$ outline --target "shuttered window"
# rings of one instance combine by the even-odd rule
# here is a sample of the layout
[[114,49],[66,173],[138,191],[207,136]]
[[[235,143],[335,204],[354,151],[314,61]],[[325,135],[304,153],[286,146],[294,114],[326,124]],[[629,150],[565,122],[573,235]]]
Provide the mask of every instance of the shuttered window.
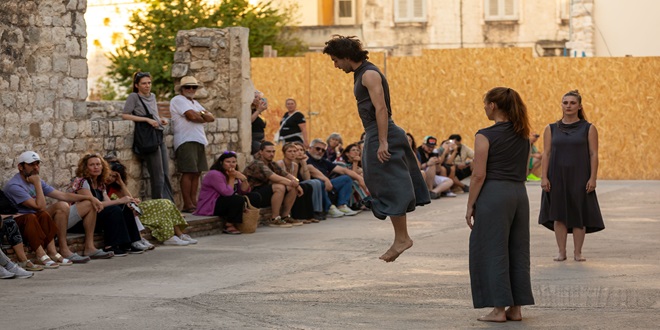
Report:
[[485,0],[485,20],[518,20],[518,0]]
[[427,0],[394,0],[394,18],[395,22],[427,22],[426,8],[426,4]]

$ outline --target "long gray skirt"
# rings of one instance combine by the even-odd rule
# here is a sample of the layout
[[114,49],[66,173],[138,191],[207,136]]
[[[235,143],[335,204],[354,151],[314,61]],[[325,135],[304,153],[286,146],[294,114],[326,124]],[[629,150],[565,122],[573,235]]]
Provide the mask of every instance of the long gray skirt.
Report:
[[530,243],[529,222],[530,217],[529,202],[524,182],[520,182],[493,180],[486,180],[475,204],[474,223],[469,242],[469,264],[472,295],[474,308],[530,305],[534,305],[530,276]]
[[390,120],[388,126],[388,147],[391,157],[389,161],[382,163],[377,159],[377,152],[379,145],[376,121],[365,127],[365,142],[362,157],[362,166],[366,185],[371,195],[372,199],[370,207],[375,217],[384,221],[387,216],[401,216],[414,210],[417,205],[424,205],[430,203],[429,193],[417,163],[416,157],[409,144],[404,131]]

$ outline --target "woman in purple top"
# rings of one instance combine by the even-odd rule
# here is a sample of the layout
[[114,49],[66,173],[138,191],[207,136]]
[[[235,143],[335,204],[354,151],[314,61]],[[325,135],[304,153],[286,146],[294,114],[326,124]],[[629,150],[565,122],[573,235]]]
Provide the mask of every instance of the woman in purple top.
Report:
[[250,188],[246,176],[239,171],[237,167],[237,156],[235,152],[231,151],[225,151],[211,167],[209,172],[203,178],[198,200],[198,206],[195,215],[212,215],[222,217],[225,219],[224,233],[237,235],[242,233],[233,225],[242,223],[242,216],[245,205],[245,201],[243,195],[247,195],[253,205],[256,203],[256,194],[249,194]]

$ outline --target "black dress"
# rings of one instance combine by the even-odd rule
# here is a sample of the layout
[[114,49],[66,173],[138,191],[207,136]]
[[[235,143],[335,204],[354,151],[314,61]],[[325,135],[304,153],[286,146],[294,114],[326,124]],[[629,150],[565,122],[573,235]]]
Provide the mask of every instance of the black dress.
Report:
[[548,177],[551,188],[550,192],[542,192],[541,208],[539,218],[539,223],[554,231],[554,221],[560,221],[566,225],[568,232],[572,234],[573,228],[584,228],[587,234],[605,229],[595,190],[590,193],[586,193],[586,185],[591,175],[591,170],[588,140],[588,135],[591,124],[584,119],[572,124],[554,123],[550,125],[552,140],[551,155],[549,160]]

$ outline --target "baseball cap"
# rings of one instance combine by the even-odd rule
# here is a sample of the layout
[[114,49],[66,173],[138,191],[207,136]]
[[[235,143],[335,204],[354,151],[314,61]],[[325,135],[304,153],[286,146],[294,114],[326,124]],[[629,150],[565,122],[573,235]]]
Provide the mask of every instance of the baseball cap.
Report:
[[423,143],[430,146],[436,146],[437,144],[437,139],[435,137],[431,136],[427,136],[423,139]]
[[41,161],[40,157],[39,156],[36,152],[32,151],[26,151],[19,155],[17,159],[18,164],[23,163],[31,164],[32,163],[37,161]]

